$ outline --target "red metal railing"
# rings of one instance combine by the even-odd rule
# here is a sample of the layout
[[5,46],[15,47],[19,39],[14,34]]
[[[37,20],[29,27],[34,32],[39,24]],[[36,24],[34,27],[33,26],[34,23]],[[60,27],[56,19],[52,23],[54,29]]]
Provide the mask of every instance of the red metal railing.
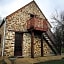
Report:
[[29,19],[27,22],[27,29],[29,29],[33,28],[34,30],[47,31],[48,29],[47,21],[40,18],[37,18],[36,17]]

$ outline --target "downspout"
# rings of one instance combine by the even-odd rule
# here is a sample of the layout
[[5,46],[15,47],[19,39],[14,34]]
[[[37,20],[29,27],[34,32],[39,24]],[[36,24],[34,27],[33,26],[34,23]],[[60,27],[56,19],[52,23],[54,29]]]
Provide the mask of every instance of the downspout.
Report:
[[4,24],[4,30],[3,28],[4,32],[3,37],[2,49],[2,56],[4,56],[4,47],[5,41],[5,37],[6,25],[6,18],[4,18],[5,23]]

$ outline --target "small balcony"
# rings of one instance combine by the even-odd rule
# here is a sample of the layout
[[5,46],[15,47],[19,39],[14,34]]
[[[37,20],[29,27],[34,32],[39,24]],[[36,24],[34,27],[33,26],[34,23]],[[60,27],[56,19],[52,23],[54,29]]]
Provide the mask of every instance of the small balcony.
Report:
[[47,21],[41,18],[34,17],[30,19],[27,21],[27,29],[29,30],[33,29],[34,30],[43,31],[47,31],[48,30],[48,26]]

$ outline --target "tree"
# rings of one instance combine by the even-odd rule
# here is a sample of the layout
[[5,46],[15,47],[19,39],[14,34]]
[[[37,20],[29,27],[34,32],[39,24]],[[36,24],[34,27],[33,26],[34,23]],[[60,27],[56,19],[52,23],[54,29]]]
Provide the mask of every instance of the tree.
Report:
[[53,20],[54,24],[56,24],[54,28],[55,30],[54,34],[55,34],[57,44],[60,45],[62,44],[62,47],[64,47],[64,11],[59,14],[58,13],[56,9],[56,14],[52,16],[52,18],[54,21]]

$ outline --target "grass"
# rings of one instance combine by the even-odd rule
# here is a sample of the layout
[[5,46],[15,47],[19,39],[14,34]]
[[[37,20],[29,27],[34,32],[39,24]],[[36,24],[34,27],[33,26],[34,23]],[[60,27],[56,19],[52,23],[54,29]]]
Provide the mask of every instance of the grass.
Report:
[[64,64],[64,59],[60,59],[62,60],[53,60],[44,62],[36,63],[34,64]]
[[[57,56],[52,56],[44,57],[32,58],[16,58],[15,63],[18,64],[64,64],[64,55],[60,55],[62,56],[59,55]],[[10,62],[9,58],[6,57],[2,58],[1,56],[0,60],[0,64],[11,64],[11,60]],[[3,61],[3,59],[4,59],[4,60]]]
[[61,48],[62,52],[63,54],[64,52],[64,48]]

